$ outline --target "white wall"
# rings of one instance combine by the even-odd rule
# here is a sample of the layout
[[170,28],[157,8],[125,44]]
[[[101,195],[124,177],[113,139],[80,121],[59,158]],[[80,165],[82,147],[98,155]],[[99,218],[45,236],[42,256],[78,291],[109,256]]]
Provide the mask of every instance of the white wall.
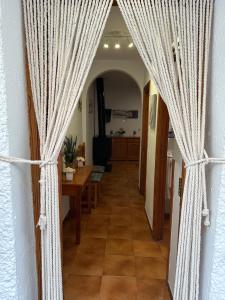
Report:
[[[0,263],[1,267],[0,284],[0,298],[5,300],[12,299],[34,300],[37,299],[37,280],[35,262],[35,247],[34,232],[30,166],[23,165],[10,166],[1,164],[0,188],[1,216]],[[29,141],[26,88],[25,79],[24,56],[23,30],[22,23],[22,4],[20,0],[5,0],[1,2],[1,20],[3,44],[5,80],[5,97],[7,106],[8,120],[5,117],[4,104],[1,108],[1,119],[7,121],[0,133],[0,137],[1,151],[14,156],[28,158],[30,157],[29,148]],[[3,213],[1,210],[3,206]]]
[[[225,167],[221,165],[209,165],[207,168],[207,176],[208,198],[211,220],[211,225],[208,229],[203,228],[203,234],[201,264],[201,300],[225,300],[225,221]],[[215,5],[213,23],[212,46],[212,54],[211,65],[209,71],[209,80],[208,97],[206,139],[206,149],[209,155],[213,157],[225,157],[225,103],[224,99],[225,91],[225,38],[225,2],[222,0],[216,0]]]
[[83,142],[82,131],[82,107],[80,112],[78,105],[75,110],[69,127],[66,135],[68,136],[71,135],[74,137],[78,136],[77,137],[77,146]]
[[[134,79],[142,92],[145,81],[146,68],[140,59],[138,60],[94,60],[92,67],[90,71],[85,85],[83,90],[82,97],[82,122],[83,136],[83,140],[86,144],[86,149],[90,149],[89,139],[87,140],[89,133],[87,132],[88,124],[88,117],[89,119],[87,104],[87,96],[88,90],[92,82],[100,75],[106,72],[111,71],[120,71],[126,73]],[[86,157],[87,163],[91,163],[91,158],[88,152],[86,152]]]
[[[14,218],[13,210],[11,188],[12,188],[11,181],[11,177],[10,166],[0,163],[0,201],[1,205],[0,210],[0,237],[1,235],[0,244],[0,263],[1,267],[0,278],[0,299],[16,299],[17,292],[16,273],[16,262],[15,239],[14,227],[13,216]],[[2,39],[2,16],[1,5],[0,7],[0,76],[0,153],[9,154],[8,124],[7,111],[7,99],[6,90],[5,73],[3,57],[4,53],[2,47],[3,40]]]
[[130,77],[123,73],[119,72],[110,72],[103,75],[105,90],[104,88],[105,100],[105,107],[110,109],[117,110],[138,110],[138,119],[132,119],[114,118],[112,115],[110,123],[106,123],[106,134],[109,135],[112,129],[114,133],[120,128],[124,128],[125,132],[124,136],[133,136],[133,131],[136,131],[136,135],[140,137],[141,129],[141,113],[142,105],[141,92],[135,81]]
[[174,177],[173,196],[174,194],[173,201],[172,214],[171,233],[170,248],[169,263],[168,282],[172,293],[172,295],[174,290],[175,276],[176,268],[177,250],[178,238],[180,214],[180,198],[178,192],[179,194],[179,178],[181,177],[182,171],[182,157],[176,141],[175,139],[169,139],[168,142],[168,151],[172,153],[173,159],[175,160]]

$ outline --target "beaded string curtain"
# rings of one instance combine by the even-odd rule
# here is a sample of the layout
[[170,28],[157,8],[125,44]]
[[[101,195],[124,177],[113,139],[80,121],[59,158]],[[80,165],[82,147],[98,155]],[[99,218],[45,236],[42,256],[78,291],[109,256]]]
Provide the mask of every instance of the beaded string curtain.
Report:
[[61,256],[58,199],[58,185],[57,160],[64,138],[75,108],[78,102],[97,49],[113,0],[24,0],[24,13],[27,49],[33,97],[40,138],[40,145],[41,161],[31,162],[39,164],[41,168],[41,207],[39,225],[41,229],[42,269],[42,298],[50,300],[63,300],[62,285]]
[[211,24],[213,7],[213,0],[117,0],[119,7],[138,50],[148,70],[168,108],[171,121],[179,147],[186,165],[186,177],[183,195],[178,252],[174,300],[191,300],[198,299],[199,291],[199,274],[201,231],[201,222],[203,214],[205,225],[209,226],[209,211],[207,205],[205,175],[205,167],[208,162],[224,163],[224,159],[209,158],[204,148],[205,128],[206,95]]

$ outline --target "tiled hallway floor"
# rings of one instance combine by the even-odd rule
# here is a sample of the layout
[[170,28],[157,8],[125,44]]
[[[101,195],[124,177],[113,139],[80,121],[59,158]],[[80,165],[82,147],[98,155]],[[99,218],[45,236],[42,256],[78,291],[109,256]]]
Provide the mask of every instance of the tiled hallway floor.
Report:
[[170,299],[165,281],[166,275],[167,258],[168,228],[165,229],[165,239],[159,243],[152,240],[144,209],[144,202],[143,198],[138,191],[138,167],[136,163],[114,163],[112,172],[104,174],[101,197],[97,208],[92,210],[92,215],[82,215],[82,222],[81,243],[78,247],[74,243],[74,225],[71,219],[64,224],[64,266],[63,270],[64,278],[64,300],[162,300]]

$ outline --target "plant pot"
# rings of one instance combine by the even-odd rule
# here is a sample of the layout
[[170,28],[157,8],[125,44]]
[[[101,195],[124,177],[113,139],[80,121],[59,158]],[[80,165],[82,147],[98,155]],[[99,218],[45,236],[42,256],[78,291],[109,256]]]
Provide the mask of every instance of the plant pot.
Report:
[[77,165],[76,161],[74,161],[71,163],[65,162],[66,169],[67,168],[69,168],[67,167],[74,169],[76,169]]
[[66,180],[68,181],[72,181],[73,179],[73,174],[74,176],[73,172],[67,172],[66,175]]

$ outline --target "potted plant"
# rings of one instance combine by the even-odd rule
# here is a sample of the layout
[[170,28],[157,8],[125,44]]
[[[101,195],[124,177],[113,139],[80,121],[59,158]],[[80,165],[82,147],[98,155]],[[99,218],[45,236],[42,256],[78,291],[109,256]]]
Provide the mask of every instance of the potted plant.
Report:
[[73,138],[72,134],[71,136],[65,138],[64,144],[63,147],[64,159],[66,167],[74,168],[75,166],[76,155],[76,151],[77,137]]
[[75,165],[77,150],[76,152],[77,137],[73,138],[72,134],[71,136],[65,138],[63,146],[63,148],[65,167],[66,167],[64,171],[66,174],[66,180],[71,181],[73,180],[73,175],[75,172]]

